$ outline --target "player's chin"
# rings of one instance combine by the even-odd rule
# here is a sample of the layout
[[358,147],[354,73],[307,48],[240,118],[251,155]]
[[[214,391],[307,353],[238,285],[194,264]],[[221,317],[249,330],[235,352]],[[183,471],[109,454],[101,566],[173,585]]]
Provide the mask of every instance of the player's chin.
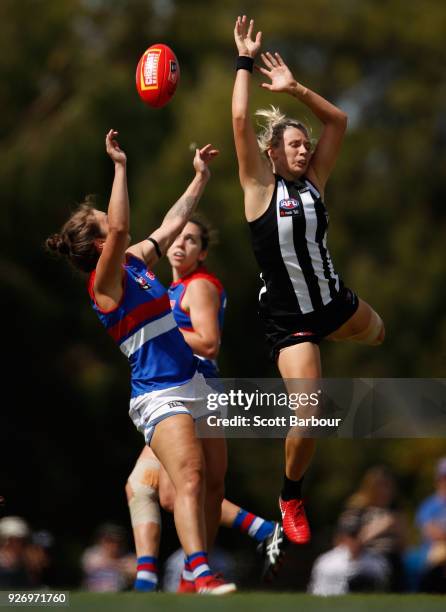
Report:
[[293,166],[293,170],[296,174],[300,176],[304,174],[307,170],[309,165],[308,161],[304,162],[296,162]]

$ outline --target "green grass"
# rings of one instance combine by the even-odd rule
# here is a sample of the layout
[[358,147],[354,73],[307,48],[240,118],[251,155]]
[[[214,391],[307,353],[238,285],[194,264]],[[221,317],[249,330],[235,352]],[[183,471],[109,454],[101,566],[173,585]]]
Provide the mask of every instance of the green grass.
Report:
[[83,611],[100,612],[178,612],[243,612],[305,612],[309,611],[361,612],[373,611],[380,609],[386,612],[425,612],[445,610],[446,598],[441,596],[417,595],[356,595],[324,598],[298,593],[244,593],[222,597],[164,594],[147,595],[134,593],[112,594],[97,594],[73,592],[70,597],[70,606],[66,608],[67,612]]

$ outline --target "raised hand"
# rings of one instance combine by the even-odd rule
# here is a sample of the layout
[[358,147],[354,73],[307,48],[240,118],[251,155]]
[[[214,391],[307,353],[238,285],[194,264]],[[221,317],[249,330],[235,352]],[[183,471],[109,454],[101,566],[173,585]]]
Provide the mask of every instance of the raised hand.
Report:
[[218,150],[214,148],[212,144],[208,144],[200,149],[197,148],[194,156],[193,165],[196,172],[203,174],[210,177],[210,172],[208,166],[209,163],[219,154]]
[[239,55],[247,56],[253,58],[256,56],[260,48],[261,44],[262,33],[260,31],[256,34],[255,39],[252,38],[254,29],[254,21],[252,18],[249,22],[245,14],[242,17],[238,16],[235,24],[234,33],[235,40]]
[[256,67],[257,70],[266,76],[271,80],[271,83],[262,83],[260,86],[274,92],[284,92],[291,93],[292,89],[296,86],[296,81],[293,75],[278,53],[271,54],[270,52],[260,54],[265,67]]
[[124,151],[119,147],[117,140],[118,132],[112,129],[107,133],[105,142],[106,146],[106,152],[115,163],[124,164],[126,163],[126,155]]

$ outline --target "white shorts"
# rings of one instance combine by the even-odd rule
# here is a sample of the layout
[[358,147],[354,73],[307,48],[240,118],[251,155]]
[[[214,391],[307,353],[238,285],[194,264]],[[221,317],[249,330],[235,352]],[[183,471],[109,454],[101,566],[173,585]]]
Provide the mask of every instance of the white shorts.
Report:
[[137,429],[143,434],[147,445],[150,445],[156,424],[167,418],[179,414],[190,414],[194,421],[210,414],[206,402],[207,394],[216,392],[208,386],[203,375],[196,372],[191,380],[182,385],[153,391],[131,398],[129,415]]

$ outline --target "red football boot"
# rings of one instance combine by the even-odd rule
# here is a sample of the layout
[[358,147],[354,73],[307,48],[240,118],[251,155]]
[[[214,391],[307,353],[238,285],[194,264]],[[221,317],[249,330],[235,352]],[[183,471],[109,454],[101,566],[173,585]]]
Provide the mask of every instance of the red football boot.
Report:
[[237,590],[235,583],[227,583],[220,575],[216,574],[212,574],[201,578],[197,578],[195,582],[195,586],[197,594],[208,595],[223,595],[231,593]]
[[194,581],[186,580],[181,576],[178,588],[177,589],[177,593],[196,593],[195,583]]
[[289,541],[298,544],[307,544],[311,538],[310,528],[306,516],[304,506],[302,500],[293,499],[285,501],[279,496],[279,505],[282,516],[282,521],[284,532]]

